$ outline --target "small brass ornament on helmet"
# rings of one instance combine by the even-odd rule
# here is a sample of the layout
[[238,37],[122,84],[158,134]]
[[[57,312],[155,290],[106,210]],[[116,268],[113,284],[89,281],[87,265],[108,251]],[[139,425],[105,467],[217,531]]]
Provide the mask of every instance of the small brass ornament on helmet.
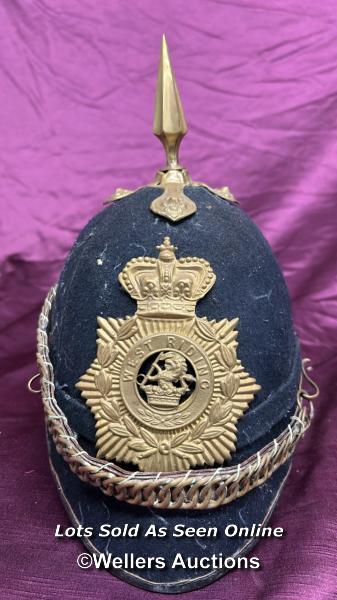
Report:
[[158,248],[160,257],[138,257],[129,261],[119,276],[120,284],[138,302],[135,316],[122,319],[98,317],[98,335],[97,356],[77,385],[96,418],[96,434],[97,456],[137,465],[141,471],[180,471],[197,465],[221,463],[235,451],[236,424],[260,387],[246,371],[237,356],[237,319],[217,321],[196,317],[195,305],[214,285],[216,277],[210,264],[204,258],[190,257],[175,258],[175,248],[167,236]]

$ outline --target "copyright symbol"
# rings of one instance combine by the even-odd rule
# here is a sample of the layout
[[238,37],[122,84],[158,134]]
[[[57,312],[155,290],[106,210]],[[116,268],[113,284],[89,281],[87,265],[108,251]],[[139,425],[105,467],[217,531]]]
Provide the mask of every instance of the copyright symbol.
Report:
[[92,565],[93,560],[91,555],[87,553],[81,553],[77,558],[77,565],[82,569],[87,569],[91,567]]

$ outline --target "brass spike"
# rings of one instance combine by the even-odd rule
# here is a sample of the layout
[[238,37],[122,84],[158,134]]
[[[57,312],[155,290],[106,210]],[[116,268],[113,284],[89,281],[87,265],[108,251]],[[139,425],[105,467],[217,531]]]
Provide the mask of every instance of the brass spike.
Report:
[[[196,205],[184,192],[185,186],[200,186],[205,188],[210,192],[219,196],[233,203],[237,202],[228,187],[213,189],[204,183],[191,181],[190,177],[186,169],[179,164],[178,154],[181,141],[188,129],[176,81],[174,76],[165,35],[162,36],[160,63],[158,73],[155,107],[153,126],[153,133],[162,141],[166,154],[166,165],[156,173],[155,180],[147,186],[152,187],[158,187],[162,189],[162,194],[153,201],[150,206],[152,212],[175,222],[190,216],[195,213],[197,209]],[[106,203],[126,197],[135,191],[121,188],[117,188],[115,192]]]
[[155,110],[153,126],[153,133],[160,139],[164,146],[167,158],[167,165],[164,169],[172,169],[181,168],[178,159],[178,153],[181,140],[188,130],[178,89],[172,67],[165,35],[163,35],[162,39],[160,63],[158,73]]
[[180,143],[187,131],[187,126],[179,93],[172,67],[165,35],[162,36],[161,54],[158,74],[153,132],[161,141],[165,149],[167,163],[165,167],[158,172],[154,183],[164,189],[163,194],[152,202],[151,207],[152,211],[173,221],[178,221],[196,212],[196,204],[184,194],[184,186],[192,183],[187,172],[179,163],[178,155]]

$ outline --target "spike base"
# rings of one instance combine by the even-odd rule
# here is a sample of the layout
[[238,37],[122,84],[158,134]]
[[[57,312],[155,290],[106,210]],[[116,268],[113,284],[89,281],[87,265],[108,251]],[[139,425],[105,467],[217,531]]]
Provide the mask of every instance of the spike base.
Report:
[[152,202],[150,207],[153,212],[174,222],[181,220],[195,213],[197,209],[196,204],[184,194],[184,186],[192,183],[187,172],[183,169],[176,170],[162,171],[158,171],[156,177],[154,185],[164,188],[163,194],[157,198]]
[[[172,172],[159,171],[154,182],[146,185],[145,187],[160,187],[164,188],[163,194],[154,200],[150,207],[153,212],[162,216],[172,221],[178,221],[195,213],[196,211],[195,203],[183,193],[184,185],[189,185],[206,188],[209,192],[218,196],[234,204],[239,204],[227,185],[220,188],[212,188],[205,183],[192,181],[185,175],[183,180],[171,181]],[[178,199],[180,204],[184,203],[184,216],[181,216],[180,210],[174,211],[172,205],[168,215],[166,210],[160,204],[158,207],[158,201],[163,200],[165,205],[165,198],[173,194]],[[117,188],[113,194],[105,200],[103,204],[108,204],[126,197],[134,193],[143,187],[142,186],[133,190],[122,188]],[[190,206],[190,211],[187,211],[188,203],[192,203],[194,206]],[[164,175],[168,182],[163,181]]]

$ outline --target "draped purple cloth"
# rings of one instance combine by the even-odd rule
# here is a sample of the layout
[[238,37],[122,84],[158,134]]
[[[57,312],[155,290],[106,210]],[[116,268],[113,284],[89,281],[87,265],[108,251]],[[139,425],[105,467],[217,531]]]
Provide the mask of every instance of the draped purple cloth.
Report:
[[334,1],[284,0],[186,1],[123,0],[4,0],[0,5],[0,73],[1,323],[1,474],[0,599],[27,598],[55,600],[61,597],[91,599],[155,597],[101,572],[79,570],[75,561],[82,548],[80,541],[54,539],[55,524],[68,524],[48,468],[41,401],[26,390],[27,379],[37,370],[34,362],[36,317],[48,288],[57,280],[64,259],[79,231],[117,187],[135,188],[151,181],[157,168],[163,165],[163,152],[151,132],[155,85],[161,34],[166,33],[190,131],[182,147],[181,158],[195,180],[217,187],[227,184],[270,242],[285,273],[293,303],[294,322],[302,341],[303,355],[313,358],[314,375],[322,388],[313,425],[298,448],[293,469],[271,523],[287,530],[284,540],[262,540],[254,552],[263,564],[260,571],[233,572],[209,587],[189,595],[190,599],[224,598],[252,600],[325,599],[337,598],[336,559],[337,489],[336,474],[336,419],[337,321],[336,317],[337,195],[337,7]]

